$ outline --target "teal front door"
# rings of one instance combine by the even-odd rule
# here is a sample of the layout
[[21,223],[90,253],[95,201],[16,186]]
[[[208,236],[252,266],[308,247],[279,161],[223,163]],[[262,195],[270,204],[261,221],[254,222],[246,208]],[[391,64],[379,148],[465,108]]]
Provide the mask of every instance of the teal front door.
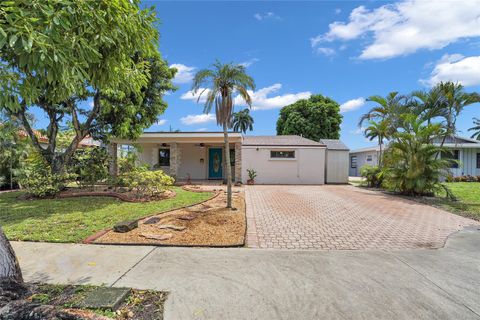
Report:
[[209,151],[209,179],[222,179],[222,149],[220,148],[210,148]]

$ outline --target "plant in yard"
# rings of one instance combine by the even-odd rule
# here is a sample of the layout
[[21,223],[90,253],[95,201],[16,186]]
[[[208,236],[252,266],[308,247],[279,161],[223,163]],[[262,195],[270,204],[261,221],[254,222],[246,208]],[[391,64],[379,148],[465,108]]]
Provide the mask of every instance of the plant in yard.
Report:
[[161,170],[150,170],[146,167],[139,167],[134,170],[123,175],[123,181],[125,181],[126,186],[132,189],[136,194],[137,198],[152,197],[157,196],[162,193],[174,184],[174,179],[166,174]]
[[233,130],[236,132],[242,132],[246,135],[247,130],[253,131],[253,125],[254,121],[252,116],[250,115],[250,111],[249,109],[245,109],[238,112],[234,112],[233,114],[233,118],[232,122],[233,126]]
[[257,172],[253,169],[247,169],[247,171],[249,178],[247,182],[249,184],[254,184],[255,179],[257,176]]
[[374,102],[377,104],[372,108],[360,118],[359,125],[361,128],[363,122],[373,120],[387,120],[393,133],[399,120],[400,115],[406,112],[408,108],[406,101],[406,97],[401,95],[397,92],[391,92],[385,97],[379,96],[377,95],[368,97],[366,102]]
[[403,124],[396,133],[392,135],[392,140],[384,156],[384,167],[382,168],[383,180],[383,184],[387,189],[411,196],[420,195],[433,195],[440,190],[445,191],[448,197],[453,197],[450,191],[440,181],[448,175],[448,171],[451,161],[437,157],[437,153],[446,152],[443,148],[432,144],[432,140],[443,132],[442,124],[423,124],[423,119],[418,119],[416,115],[411,114],[402,116]]
[[[153,9],[141,9],[138,0],[99,1],[92,0],[78,1],[56,0],[31,0],[27,1],[0,1],[0,102],[0,109],[19,118],[37,153],[43,158],[53,174],[61,174],[74,155],[80,141],[88,135],[99,140],[107,141],[110,136],[134,139],[157,120],[158,115],[166,109],[166,104],[162,99],[163,95],[174,88],[171,82],[176,70],[170,69],[158,52],[158,33]],[[47,131],[48,143],[45,148],[40,144],[27,114],[33,107],[43,111],[48,122]],[[66,148],[59,148],[57,139],[60,129],[67,119],[72,121],[74,135],[68,140]]]
[[[225,156],[225,163],[230,165],[230,150],[228,134],[228,130],[232,124],[232,115],[234,107],[234,99],[233,95],[237,92],[250,108],[252,103],[250,95],[247,90],[255,90],[255,85],[254,80],[247,74],[245,66],[228,63],[224,64],[218,61],[213,64],[211,69],[203,69],[197,72],[193,80],[192,91],[195,94],[199,93],[197,103],[203,95],[206,95],[204,107],[204,113],[210,113],[213,107],[215,108],[215,113],[217,124],[223,127]],[[226,164],[227,194],[227,208],[232,208],[232,181],[231,166]]]
[[365,129],[364,134],[371,142],[374,138],[378,140],[379,150],[379,158],[378,165],[380,169],[382,166],[383,147],[384,140],[388,138],[391,133],[391,127],[388,119],[385,119],[378,122],[371,120],[369,122],[370,125]]
[[361,168],[360,173],[361,176],[364,177],[367,184],[367,187],[374,188],[379,188],[382,184],[383,175],[381,170],[379,166],[372,166],[366,165]]
[[22,188],[25,188],[30,195],[37,197],[53,196],[60,192],[67,182],[74,179],[74,175],[65,173],[54,173],[41,156],[37,152],[32,152],[24,161],[20,171],[18,180]]
[[443,110],[444,125],[445,129],[442,136],[441,146],[443,146],[447,137],[456,133],[456,122],[459,115],[463,110],[466,107],[472,104],[480,102],[480,94],[476,93],[466,93],[463,86],[461,84],[450,82],[440,82],[437,86],[442,95],[443,103],[442,102]]
[[99,182],[105,180],[109,177],[108,171],[109,155],[107,151],[103,148],[97,147],[90,147],[77,150],[72,160],[72,163],[68,170],[75,174],[77,178],[76,181],[81,188],[88,186],[93,190],[95,185]]
[[473,118],[473,121],[474,127],[468,129],[468,131],[474,131],[474,132],[471,137],[471,138],[475,139],[480,140],[480,119],[476,118]]
[[280,110],[280,114],[276,126],[277,135],[299,135],[312,140],[317,141],[321,139],[338,139],[340,136],[340,127],[343,117],[340,113],[340,107],[338,103],[330,98],[319,95],[313,95],[307,99],[301,99],[290,105],[284,107]]

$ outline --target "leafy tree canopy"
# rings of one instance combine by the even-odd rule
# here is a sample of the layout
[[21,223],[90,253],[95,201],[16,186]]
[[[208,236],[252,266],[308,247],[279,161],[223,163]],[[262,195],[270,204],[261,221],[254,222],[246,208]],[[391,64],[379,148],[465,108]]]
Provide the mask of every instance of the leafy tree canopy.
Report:
[[[175,73],[175,69],[170,69],[158,52],[158,32],[156,28],[156,18],[152,9],[140,10],[138,0],[99,1],[95,0],[74,1],[62,0],[19,0],[0,2],[0,107],[20,118],[35,147],[56,172],[60,170],[71,158],[80,141],[87,135],[105,140],[111,135],[134,139],[147,127],[151,125],[166,108],[161,96],[173,87],[170,81]],[[49,119],[47,134],[50,143],[46,149],[41,147],[36,138],[26,115],[29,109],[35,106],[41,108]],[[61,124],[70,120],[75,130],[75,136],[63,153],[59,153],[56,147],[56,138]],[[85,103],[89,99],[93,100],[92,105]]]
[[301,135],[306,138],[316,141],[320,139],[338,139],[340,136],[340,126],[343,117],[340,113],[340,108],[339,104],[330,98],[319,95],[313,95],[308,99],[303,99],[296,102],[281,109],[279,118],[277,121],[277,135]]

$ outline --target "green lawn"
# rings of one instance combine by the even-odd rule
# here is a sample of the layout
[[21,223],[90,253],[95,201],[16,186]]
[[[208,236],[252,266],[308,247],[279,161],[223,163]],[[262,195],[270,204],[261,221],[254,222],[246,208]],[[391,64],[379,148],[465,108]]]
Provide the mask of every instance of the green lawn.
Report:
[[438,198],[432,199],[425,199],[426,202],[442,208],[451,212],[480,221],[480,183],[474,182],[456,182],[452,183],[445,183],[459,200],[457,201],[453,201],[446,199],[440,194]]
[[53,242],[79,242],[90,235],[101,230],[112,226],[116,223],[121,221],[135,219],[202,201],[210,197],[212,193],[203,193],[186,191],[180,188],[174,187],[177,196],[170,199],[145,203],[128,203],[114,198],[102,197],[88,197],[61,199],[27,200],[17,200],[18,192],[0,194],[0,224],[10,240],[40,241]]

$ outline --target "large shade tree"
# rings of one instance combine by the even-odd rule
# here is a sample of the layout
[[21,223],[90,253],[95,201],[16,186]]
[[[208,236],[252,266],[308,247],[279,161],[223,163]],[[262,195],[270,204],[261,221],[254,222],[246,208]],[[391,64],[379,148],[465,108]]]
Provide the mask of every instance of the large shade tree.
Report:
[[[27,1],[4,1],[0,3],[0,107],[20,119],[34,146],[55,173],[61,173],[74,154],[80,141],[87,135],[106,141],[110,135],[133,139],[154,122],[166,107],[161,95],[173,88],[171,83],[175,70],[169,68],[158,52],[158,32],[156,26],[156,18],[152,9],[140,9],[138,0],[99,1],[95,0],[74,1],[60,0],[31,0]],[[49,142],[46,148],[42,147],[37,138],[26,114],[34,107],[40,108],[48,120],[47,135]],[[66,148],[57,148],[58,130],[65,121],[72,121],[75,134]]]
[[340,108],[339,104],[330,98],[319,95],[313,95],[308,99],[302,99],[290,105],[286,106],[281,109],[279,118],[276,125],[277,135],[300,135],[306,138],[318,141],[321,139],[338,139],[340,136],[340,126],[343,118],[340,112]]
[[248,89],[255,90],[255,84],[253,78],[248,75],[244,66],[230,63],[224,64],[216,60],[210,69],[203,69],[198,71],[193,79],[192,90],[194,94],[198,94],[198,102],[205,95],[204,113],[210,113],[213,107],[215,110],[217,125],[222,126],[224,135],[225,163],[227,182],[227,208],[232,208],[232,173],[231,173],[228,130],[232,125],[232,116],[234,108],[234,95],[237,94],[246,102],[247,106],[251,107],[252,102]]

